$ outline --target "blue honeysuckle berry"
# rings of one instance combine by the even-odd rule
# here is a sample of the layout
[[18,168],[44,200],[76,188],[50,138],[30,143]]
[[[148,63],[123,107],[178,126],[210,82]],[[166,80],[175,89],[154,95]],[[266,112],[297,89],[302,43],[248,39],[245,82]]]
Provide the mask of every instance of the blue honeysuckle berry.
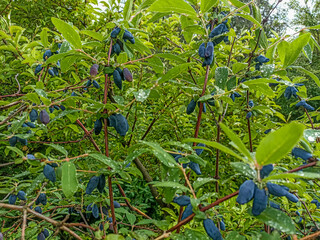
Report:
[[307,104],[305,100],[302,100],[296,104],[296,107],[302,107],[306,109],[306,110],[313,111],[315,110],[314,107],[310,106],[312,105]]
[[308,159],[313,157],[312,154],[300,148],[295,147],[292,151],[293,152],[291,152],[294,157],[296,158],[300,158],[306,161],[307,159],[308,161]]
[[262,64],[265,63],[269,62],[271,60],[262,55],[259,55],[256,59],[255,57],[255,61]]

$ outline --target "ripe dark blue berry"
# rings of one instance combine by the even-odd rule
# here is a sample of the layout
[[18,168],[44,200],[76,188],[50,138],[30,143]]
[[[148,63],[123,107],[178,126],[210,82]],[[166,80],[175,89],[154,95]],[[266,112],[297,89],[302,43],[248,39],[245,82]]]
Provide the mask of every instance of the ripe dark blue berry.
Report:
[[240,187],[238,196],[236,200],[239,204],[243,204],[247,203],[252,200],[252,199],[254,195],[255,187],[255,183],[251,180],[246,180]]

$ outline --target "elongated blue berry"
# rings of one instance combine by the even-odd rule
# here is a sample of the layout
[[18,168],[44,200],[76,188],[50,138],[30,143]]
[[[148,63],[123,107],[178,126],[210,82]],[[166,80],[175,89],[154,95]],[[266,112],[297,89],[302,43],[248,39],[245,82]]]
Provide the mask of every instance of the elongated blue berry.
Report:
[[214,223],[213,220],[209,219],[205,219],[204,221],[203,219],[203,225],[205,229],[205,230],[209,237],[215,240],[221,240],[223,239],[221,234],[219,230]]
[[173,199],[173,202],[178,204],[180,206],[186,206],[190,204],[190,197],[185,195],[180,195],[182,196],[176,197]]
[[268,197],[265,190],[264,189],[260,189],[257,187],[255,188],[253,204],[252,209],[252,213],[254,216],[258,216],[259,215],[266,209],[268,201]]
[[247,203],[252,200],[252,199],[254,195],[255,187],[255,183],[251,180],[246,180],[240,187],[238,196],[236,200],[239,204],[243,204]]

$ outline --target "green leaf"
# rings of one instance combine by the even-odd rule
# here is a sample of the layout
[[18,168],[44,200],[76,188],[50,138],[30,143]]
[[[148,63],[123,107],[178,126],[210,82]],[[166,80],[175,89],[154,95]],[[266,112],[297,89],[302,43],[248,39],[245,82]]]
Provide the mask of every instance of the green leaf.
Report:
[[262,180],[265,182],[266,182],[270,180],[279,179],[293,178],[294,179],[315,179],[319,178],[319,174],[318,173],[306,172],[301,172],[297,173],[282,173],[270,176],[267,177]]
[[196,17],[197,15],[195,11],[189,4],[182,0],[156,0],[150,7],[148,10],[151,11],[163,13],[178,13],[187,15],[191,16]]
[[67,110],[60,112],[55,118],[50,121],[50,123],[51,123],[69,114],[73,114],[80,111],[81,110]]
[[290,43],[284,41],[278,44],[278,51],[280,58],[281,62],[283,63],[284,67],[288,67],[289,65],[293,64],[298,57],[304,46],[308,43],[310,39],[311,33],[307,33],[301,35]]
[[190,192],[190,189],[187,187],[179,183],[170,181],[162,182],[152,181],[154,182],[150,182],[147,184],[152,184],[153,186],[160,187],[166,187],[170,188],[179,189],[184,192]]
[[157,53],[159,54],[155,54],[155,56],[159,56],[158,57],[170,60],[176,61],[178,63],[185,63],[185,60],[182,58],[176,55],[168,53]]
[[124,167],[128,165],[127,164],[131,163],[134,159],[138,157],[144,153],[151,151],[148,149],[139,149],[137,150],[136,150],[127,155],[126,159],[124,160],[123,165]]
[[256,153],[256,160],[260,165],[264,165],[272,163],[276,163],[289,153],[292,149],[299,141],[303,135],[304,128],[306,128],[302,124],[295,122],[291,122],[291,123],[282,127],[276,131],[273,132],[264,137],[257,148]]
[[303,72],[308,75],[314,80],[318,87],[320,87],[320,81],[318,77],[314,74],[311,72],[300,66],[290,66],[290,68],[293,68]]
[[[230,0],[230,1],[232,4],[233,5],[238,8],[243,7],[245,4],[240,1],[236,0]],[[244,7],[242,11],[247,12],[245,13],[250,13],[250,10],[248,6]]]
[[225,125],[222,123],[220,123],[220,126],[221,128],[234,144],[235,145],[237,150],[241,153],[249,159],[247,160],[253,161],[252,157],[249,151],[246,147],[245,145],[238,136]]
[[[279,210],[269,207],[268,207],[258,216],[254,216],[258,219],[267,225],[281,231],[289,234],[293,234],[297,232],[296,231],[294,223],[289,216],[288,216],[283,212]],[[250,211],[251,213],[251,208]]]
[[135,38],[135,44],[131,44],[129,42],[126,44],[130,44],[131,49],[132,48],[135,49],[141,53],[141,54],[145,54],[146,53],[151,55],[152,53],[150,49],[138,38]]
[[24,153],[16,147],[7,146],[5,147],[13,151],[19,155],[19,156],[24,157]]
[[76,174],[76,169],[75,165],[71,162],[65,162],[62,166],[62,177],[61,181],[62,187],[63,192],[67,198],[69,198],[73,196],[76,192],[78,187],[78,182]]
[[44,144],[55,149],[63,154],[67,157],[68,155],[68,153],[65,149],[65,148],[59,145],[51,143],[52,144]]
[[248,20],[252,22],[252,23],[258,25],[256,26],[262,28],[261,24],[254,18],[250,15],[244,14],[236,14],[236,16],[239,16]]
[[148,142],[144,141],[140,141],[141,144],[146,145],[150,147],[151,147],[152,151],[153,154],[165,165],[170,168],[175,167],[179,166],[178,165],[172,156],[168,153],[163,150],[159,144],[155,143]]
[[312,49],[309,43],[308,44],[304,46],[303,50],[305,55],[308,59],[310,62],[310,63],[312,62],[312,58],[313,54]]
[[73,47],[77,49],[81,49],[82,47],[82,45],[81,40],[79,35],[74,29],[72,26],[59,19],[52,17],[51,19],[53,24],[54,24],[57,29],[63,36]]
[[199,177],[196,179],[197,180],[193,182],[193,186],[194,190],[198,189],[198,188],[207,183],[217,181],[216,179],[210,178],[203,178]]
[[200,11],[201,9],[202,14],[206,13],[208,11],[213,7],[220,1],[217,0],[201,0]]
[[306,27],[309,29],[320,29],[320,25],[314,25],[316,26]]
[[226,240],[244,240],[246,239],[245,236],[240,235],[238,232],[234,231],[233,231],[229,233],[225,239]]
[[219,143],[215,142],[213,142],[201,139],[193,138],[189,138],[184,140],[186,142],[192,142],[203,143],[208,146],[210,146],[212,147],[220,150],[237,158],[243,161],[246,161],[242,157],[230,149]]
[[231,165],[235,170],[236,171],[247,177],[252,179],[256,178],[256,173],[248,164],[241,162],[232,162],[230,163]]
[[107,234],[106,240],[124,240],[126,239],[122,236],[117,234]]
[[232,70],[234,74],[235,74],[248,67],[248,63],[244,63],[238,62],[236,63],[234,63],[232,67]]
[[47,28],[43,28],[40,34],[41,42],[44,48],[47,48],[48,44],[48,36],[47,32],[48,30]]
[[127,0],[125,3],[125,5],[123,9],[123,19],[126,21],[128,21],[130,17],[131,13],[132,6],[133,2],[133,0]]
[[37,94],[35,93],[28,93],[22,98],[24,98],[31,101],[31,102],[36,104],[39,105],[40,105],[40,100]]
[[93,38],[99,41],[103,41],[104,38],[103,35],[95,31],[87,30],[83,30],[79,32],[82,34],[84,34]]
[[124,63],[128,61],[128,57],[126,52],[122,52],[118,57],[117,55],[117,62],[120,64]]
[[159,81],[159,84],[170,80],[175,78],[176,77],[184,71],[187,70],[188,67],[194,63],[185,63],[176,66],[169,70],[166,74],[159,78],[158,83]]
[[76,56],[71,55],[64,57],[61,61],[61,71],[63,72],[67,72],[71,66],[75,63],[79,56]]
[[199,156],[195,154],[191,154],[191,155],[186,156],[187,159],[193,162],[197,163],[202,166],[206,166],[206,161],[205,161]]
[[90,156],[88,157],[91,157],[99,161],[107,166],[111,167],[112,169],[116,170],[120,168],[120,164],[117,162],[113,160],[109,157],[106,156],[100,153],[93,153],[88,155]]
[[226,67],[217,67],[215,70],[215,85],[216,85],[220,88],[224,90],[225,87],[228,79],[228,68]]
[[46,66],[50,64],[51,63],[57,62],[59,60],[69,55],[70,54],[70,50],[69,52],[65,53],[54,54],[54,55],[47,59],[45,63],[44,62],[43,66]]

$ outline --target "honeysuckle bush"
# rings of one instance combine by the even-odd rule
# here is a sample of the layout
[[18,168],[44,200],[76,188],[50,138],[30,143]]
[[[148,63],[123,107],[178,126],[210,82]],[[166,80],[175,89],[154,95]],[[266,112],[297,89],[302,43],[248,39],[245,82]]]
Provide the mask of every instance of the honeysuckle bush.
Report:
[[[318,104],[319,97],[308,98],[309,94],[305,83],[311,81],[319,87],[320,81],[316,75],[296,64],[296,59],[303,54],[308,58],[313,50],[320,47],[309,31],[320,26],[310,26],[292,35],[266,37],[263,27],[268,18],[261,19],[258,2],[252,1],[245,4],[239,1],[208,1],[158,0],[154,1],[127,1],[121,8],[118,2],[103,2],[106,9],[100,12],[91,5],[94,1],[76,1],[50,5],[55,11],[42,9],[40,4],[27,2],[33,15],[41,8],[45,16],[39,24],[18,13],[10,2],[5,4],[4,13],[18,14],[12,17],[8,14],[1,17],[1,78],[4,83],[0,100],[1,114],[0,119],[2,160],[0,218],[3,222],[1,231],[5,239],[43,239],[49,233],[52,239],[168,239],[283,239],[317,234],[320,215],[317,210],[319,170],[317,160],[319,155]],[[302,114],[298,121],[291,121],[276,102],[283,95],[293,112]],[[116,68],[127,69],[133,74],[133,82],[121,80],[122,90],[114,81]],[[199,45],[214,41],[213,59],[198,53]],[[237,16],[251,22],[251,29],[241,29],[233,20]],[[247,180],[251,180],[255,189],[245,189],[252,194],[247,196],[240,187]],[[283,194],[272,192],[270,183],[281,185],[284,190]],[[192,100],[196,103],[187,114],[187,107]],[[91,69],[94,63],[99,65],[97,73]],[[184,195],[186,200],[183,204],[176,198]],[[122,52],[116,53],[115,43],[120,46]],[[295,147],[300,148],[299,153],[292,151]],[[237,200],[244,196],[246,201]]]

